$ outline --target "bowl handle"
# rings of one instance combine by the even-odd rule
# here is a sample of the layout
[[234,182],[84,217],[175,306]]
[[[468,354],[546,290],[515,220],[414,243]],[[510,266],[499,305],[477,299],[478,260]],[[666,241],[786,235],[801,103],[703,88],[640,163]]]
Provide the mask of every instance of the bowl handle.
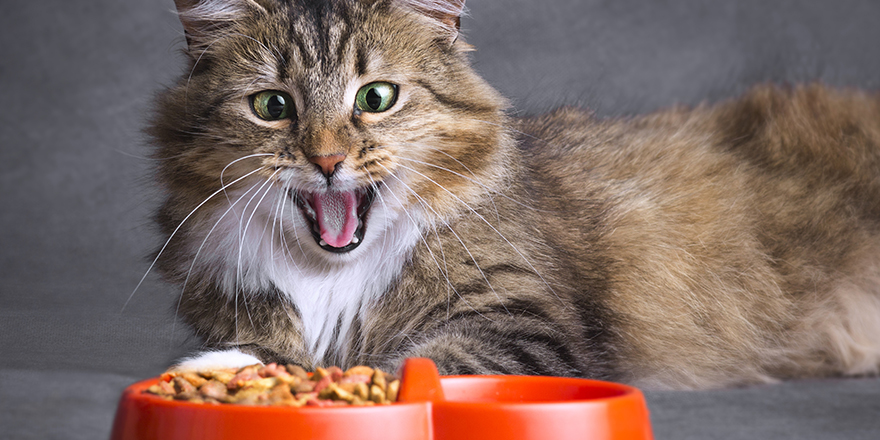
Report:
[[440,376],[435,364],[432,360],[425,358],[408,358],[404,362],[398,374],[401,379],[401,383],[398,398],[398,402],[438,402],[444,400],[443,390],[441,386]]

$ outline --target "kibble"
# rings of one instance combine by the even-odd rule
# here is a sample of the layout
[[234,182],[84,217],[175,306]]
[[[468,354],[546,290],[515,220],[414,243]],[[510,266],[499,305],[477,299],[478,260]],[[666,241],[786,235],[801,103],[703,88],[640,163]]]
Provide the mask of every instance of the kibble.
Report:
[[396,401],[400,381],[388,373],[365,366],[356,366],[344,371],[338,367],[317,368],[311,375],[300,366],[271,364],[254,365],[236,369],[224,369],[195,372],[184,372],[170,371],[163,374],[158,383],[149,387],[145,392],[168,399],[210,404],[232,404],[299,407],[362,406],[391,404]]

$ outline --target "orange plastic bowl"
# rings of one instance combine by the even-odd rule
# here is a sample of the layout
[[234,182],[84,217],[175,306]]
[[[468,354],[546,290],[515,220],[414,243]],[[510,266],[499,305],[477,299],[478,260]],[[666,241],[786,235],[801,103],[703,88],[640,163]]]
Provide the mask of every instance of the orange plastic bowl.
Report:
[[407,359],[401,372],[401,387],[398,403],[386,406],[313,408],[257,407],[238,405],[212,405],[166,400],[143,392],[159,378],[143,381],[130,386],[122,393],[110,440],[170,440],[197,439],[214,440],[267,439],[357,439],[456,440],[470,439],[493,440],[583,439],[610,440],[653,440],[647,409],[642,393],[635,388],[619,384],[584,379],[529,376],[439,376],[435,365],[429,359]]

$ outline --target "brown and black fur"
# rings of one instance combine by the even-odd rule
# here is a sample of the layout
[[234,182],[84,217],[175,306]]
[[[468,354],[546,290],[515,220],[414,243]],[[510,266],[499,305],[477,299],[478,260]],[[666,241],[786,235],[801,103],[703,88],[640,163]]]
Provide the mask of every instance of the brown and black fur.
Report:
[[[432,357],[442,373],[488,373],[584,376],[662,388],[705,388],[804,376],[877,373],[880,358],[880,96],[813,85],[793,87],[758,86],[742,98],[712,106],[675,109],[624,120],[601,120],[573,107],[531,118],[509,118],[505,101],[472,71],[456,25],[462,1],[420,2],[401,0],[214,0],[230,6],[228,15],[199,13],[195,2],[178,1],[189,45],[190,71],[161,98],[151,131],[158,144],[159,180],[168,193],[157,220],[170,239],[159,255],[159,268],[168,279],[184,287],[178,311],[212,349],[235,347],[270,362],[369,364],[392,369],[406,356]],[[365,302],[346,337],[318,360],[310,357],[297,304],[272,283],[223,281],[222,245],[198,254],[216,214],[230,202],[217,189],[257,168],[253,177],[277,186],[272,173],[286,169],[309,181],[321,178],[307,158],[342,151],[348,156],[341,166],[360,174],[362,185],[399,185],[396,195],[418,225],[419,238],[403,255],[400,271],[374,300]],[[344,100],[345,79],[389,67],[409,94],[399,110],[378,120],[352,117]],[[271,126],[256,124],[243,114],[242,99],[262,87],[291,87],[303,95],[296,119]],[[343,263],[316,263],[314,271],[331,275]],[[301,238],[287,235],[290,252]],[[258,226],[276,230],[274,218]],[[224,251],[242,253],[241,244]],[[264,155],[234,162],[250,153]]]

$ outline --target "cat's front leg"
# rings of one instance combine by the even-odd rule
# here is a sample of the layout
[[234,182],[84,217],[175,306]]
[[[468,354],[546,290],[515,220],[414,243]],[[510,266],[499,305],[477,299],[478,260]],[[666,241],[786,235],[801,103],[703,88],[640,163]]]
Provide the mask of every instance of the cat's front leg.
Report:
[[236,348],[224,350],[211,350],[202,352],[185,358],[181,360],[169,369],[169,371],[205,371],[223,369],[239,369],[246,366],[264,363],[255,356],[244,352]]
[[573,337],[558,324],[528,317],[494,316],[480,316],[476,314],[470,319],[448,323],[442,329],[423,339],[406,352],[405,357],[425,357],[433,360],[441,374],[448,375],[477,374],[502,374],[564,376],[602,378],[608,377],[607,359],[596,340],[585,343],[583,339]]
[[256,291],[234,296],[233,302],[227,299],[230,295],[225,294],[218,286],[213,289],[186,291],[180,303],[181,315],[204,342],[203,350],[182,360],[172,368],[183,369],[237,368],[262,363],[294,364],[311,368],[302,337],[302,325],[296,310],[278,291]]

